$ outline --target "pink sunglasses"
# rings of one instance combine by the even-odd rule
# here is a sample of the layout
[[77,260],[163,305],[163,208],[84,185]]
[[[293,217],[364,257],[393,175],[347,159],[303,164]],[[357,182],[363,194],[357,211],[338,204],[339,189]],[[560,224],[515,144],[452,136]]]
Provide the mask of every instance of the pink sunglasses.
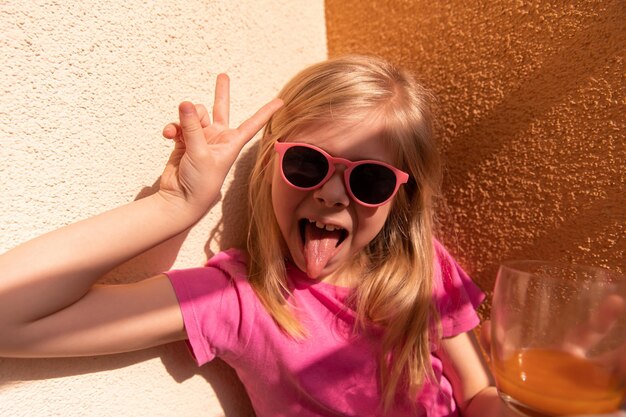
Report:
[[345,165],[344,182],[349,195],[357,202],[368,207],[376,207],[386,204],[395,194],[401,185],[408,181],[408,174],[388,164],[373,160],[363,160],[354,162],[343,158],[333,157],[323,150],[312,145],[301,143],[275,142],[274,147],[280,158],[281,174],[286,183],[299,190],[312,190],[323,186],[331,177],[335,171],[335,164]]

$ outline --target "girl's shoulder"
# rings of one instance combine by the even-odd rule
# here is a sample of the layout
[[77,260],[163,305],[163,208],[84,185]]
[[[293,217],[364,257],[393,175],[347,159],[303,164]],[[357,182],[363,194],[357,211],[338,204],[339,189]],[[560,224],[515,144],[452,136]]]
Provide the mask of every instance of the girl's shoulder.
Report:
[[435,272],[435,284],[447,286],[452,284],[456,284],[468,281],[471,282],[471,278],[457,262],[455,258],[451,255],[445,246],[441,242],[434,238],[435,258],[434,262]]
[[175,285],[179,283],[183,283],[187,286],[206,285],[219,285],[226,286],[235,285],[244,287],[249,286],[248,281],[248,272],[247,267],[248,257],[246,252],[242,250],[233,248],[218,253],[210,257],[203,266],[169,270],[165,273]]
[[266,323],[271,322],[271,318],[267,319],[267,315],[259,314],[263,308],[247,279],[247,256],[245,252],[237,249],[231,249],[216,254],[209,259],[204,266],[169,271],[167,273],[178,300],[190,346],[198,364],[204,364],[218,355],[237,357],[242,353],[260,322]]
[[239,272],[242,268],[246,271],[248,262],[248,255],[246,251],[236,248],[232,248],[225,250],[218,253],[209,258],[205,264],[205,267],[215,267],[220,269],[227,268]]
[[444,337],[449,337],[472,328],[479,322],[475,311],[485,298],[484,294],[465,271],[443,245],[435,239],[434,286],[434,296],[436,305],[440,315]]

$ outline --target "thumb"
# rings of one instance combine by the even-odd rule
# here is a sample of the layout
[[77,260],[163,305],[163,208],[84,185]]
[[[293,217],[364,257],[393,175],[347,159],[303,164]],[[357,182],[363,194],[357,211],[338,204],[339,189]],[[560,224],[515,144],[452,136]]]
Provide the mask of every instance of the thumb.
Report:
[[188,101],[180,102],[179,109],[179,118],[184,142],[187,149],[193,152],[199,151],[203,145],[206,145],[206,142],[200,120],[194,104]]

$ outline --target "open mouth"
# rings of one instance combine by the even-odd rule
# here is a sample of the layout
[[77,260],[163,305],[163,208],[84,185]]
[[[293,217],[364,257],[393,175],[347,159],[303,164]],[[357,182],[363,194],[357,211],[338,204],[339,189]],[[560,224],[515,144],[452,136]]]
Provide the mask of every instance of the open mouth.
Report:
[[339,247],[345,240],[348,235],[348,231],[335,225],[325,224],[307,219],[301,219],[298,224],[302,241],[302,246],[304,259],[306,266],[306,272],[308,276],[315,279],[320,277],[326,267],[329,263],[339,251]]
[[[324,236],[329,237],[333,236],[336,240],[335,247],[338,247],[345,240],[348,235],[347,230],[338,226],[323,224],[309,219],[303,218],[298,223],[302,243],[305,245],[307,240],[307,236],[315,235],[318,239]],[[307,233],[307,228],[309,229],[309,233]]]

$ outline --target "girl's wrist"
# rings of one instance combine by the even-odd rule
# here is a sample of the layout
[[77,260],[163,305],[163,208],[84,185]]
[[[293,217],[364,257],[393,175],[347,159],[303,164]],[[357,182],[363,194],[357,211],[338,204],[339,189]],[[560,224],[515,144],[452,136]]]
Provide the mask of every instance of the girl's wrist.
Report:
[[165,217],[171,219],[175,224],[180,223],[183,230],[194,225],[207,213],[212,205],[211,203],[193,202],[188,200],[182,196],[176,195],[162,190],[149,197],[154,199],[159,211],[161,211]]

